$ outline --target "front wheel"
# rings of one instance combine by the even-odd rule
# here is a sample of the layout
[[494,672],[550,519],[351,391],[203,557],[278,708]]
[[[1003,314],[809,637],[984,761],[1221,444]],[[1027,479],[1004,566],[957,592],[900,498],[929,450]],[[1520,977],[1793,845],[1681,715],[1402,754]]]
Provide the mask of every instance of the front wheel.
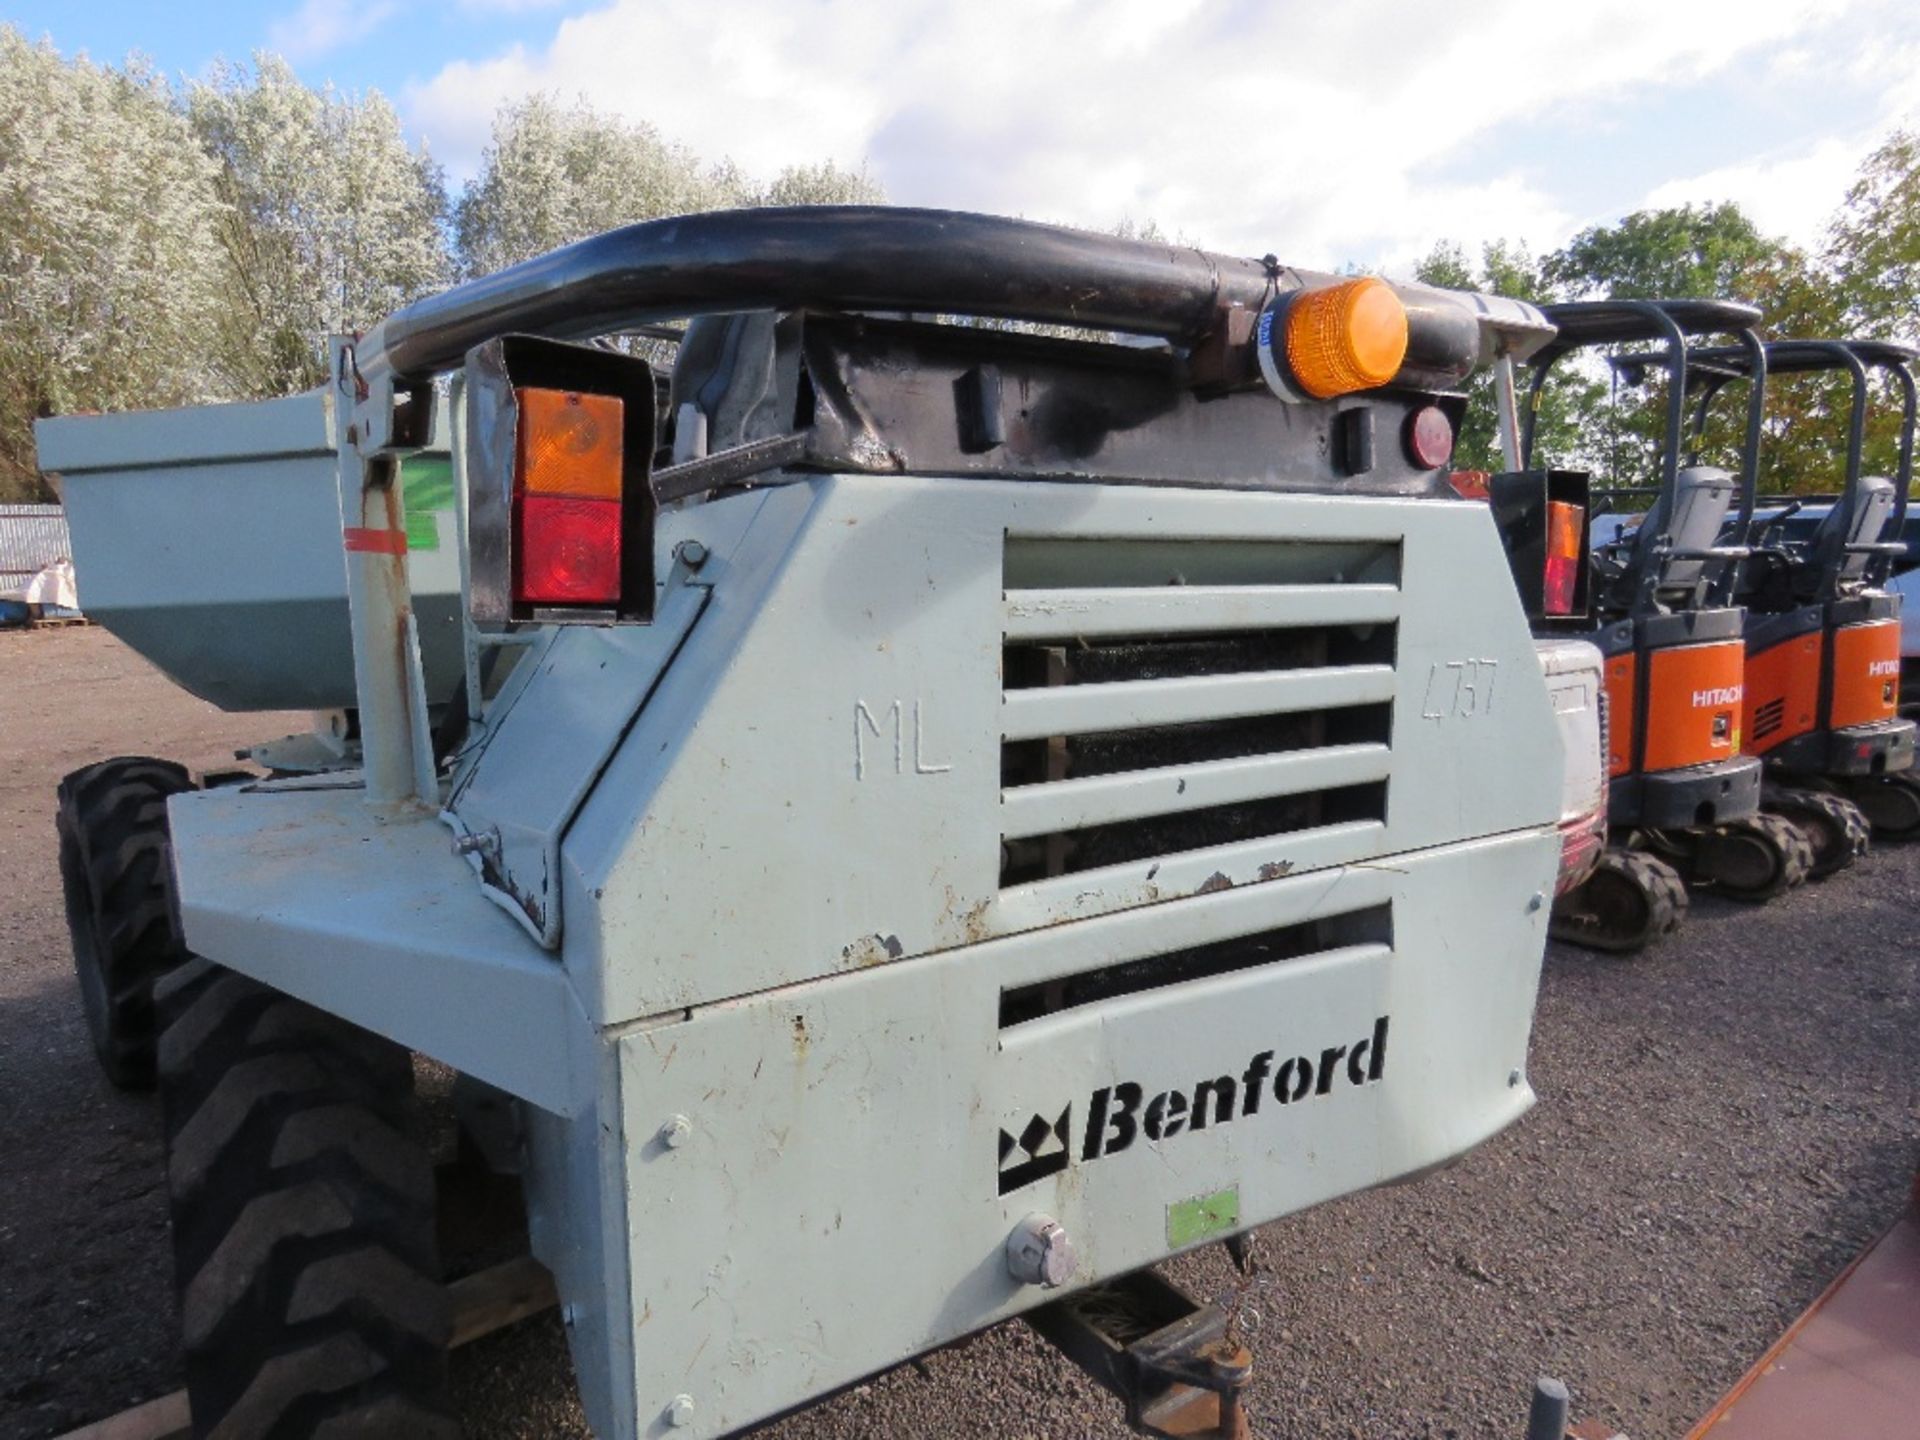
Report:
[[64,905],[83,1010],[91,1044],[109,1081],[122,1088],[149,1088],[154,1082],[155,1025],[152,996],[155,980],[186,958],[173,932],[168,903],[167,799],[196,788],[187,770],[173,762],[143,757],[119,757],[69,773],[59,785],[56,826]]
[[451,1305],[437,1268],[433,1170],[416,1134],[411,1058],[406,1050],[230,971],[194,958],[167,976],[155,990],[162,1021],[159,1062],[168,1144],[168,1177],[184,1356],[195,1438],[208,1440],[457,1440],[458,1430],[445,1401],[445,1353],[451,1337]]

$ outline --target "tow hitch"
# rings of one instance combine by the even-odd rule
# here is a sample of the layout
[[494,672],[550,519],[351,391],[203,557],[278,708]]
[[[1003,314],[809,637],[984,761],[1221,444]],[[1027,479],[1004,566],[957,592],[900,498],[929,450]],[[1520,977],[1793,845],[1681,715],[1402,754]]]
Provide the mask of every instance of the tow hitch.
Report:
[[1251,1440],[1241,1396],[1252,1374],[1252,1354],[1233,1334],[1232,1316],[1218,1305],[1200,1303],[1158,1273],[1149,1269],[1089,1288],[1027,1314],[1027,1322],[1085,1372],[1125,1404],[1129,1422],[1144,1433],[1186,1440]]

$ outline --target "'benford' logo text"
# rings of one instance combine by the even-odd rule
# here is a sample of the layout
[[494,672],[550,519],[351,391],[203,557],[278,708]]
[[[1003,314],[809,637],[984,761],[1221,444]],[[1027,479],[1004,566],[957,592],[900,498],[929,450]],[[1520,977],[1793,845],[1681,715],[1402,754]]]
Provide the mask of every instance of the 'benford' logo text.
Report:
[[[1336,1088],[1364,1087],[1383,1079],[1390,1017],[1375,1020],[1371,1033],[1351,1044],[1326,1047],[1317,1055],[1294,1055],[1281,1059],[1275,1050],[1258,1051],[1239,1071],[1201,1079],[1188,1088],[1170,1089],[1148,1096],[1137,1082],[1125,1081],[1093,1090],[1078,1148],[1082,1163],[1125,1151],[1142,1137],[1156,1143],[1260,1114],[1270,1098],[1268,1113],[1332,1093]],[[999,1193],[1005,1195],[1068,1167],[1073,1128],[1071,1103],[1052,1116],[1034,1115],[1017,1136],[1002,1128],[998,1142]]]

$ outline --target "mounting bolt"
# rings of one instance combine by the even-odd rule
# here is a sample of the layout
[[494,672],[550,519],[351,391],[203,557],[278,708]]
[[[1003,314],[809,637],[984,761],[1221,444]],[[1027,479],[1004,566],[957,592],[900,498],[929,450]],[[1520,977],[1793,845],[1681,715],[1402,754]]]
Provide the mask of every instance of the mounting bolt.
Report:
[[1010,1235],[1005,1248],[1009,1272],[1017,1281],[1055,1289],[1071,1279],[1077,1269],[1077,1259],[1072,1242],[1061,1224],[1049,1216],[1035,1213],[1025,1218]]
[[679,1148],[691,1138],[693,1128],[689,1119],[683,1115],[675,1114],[658,1131],[658,1137],[663,1145],[669,1148]]
[[678,1428],[693,1424],[696,1412],[696,1403],[691,1395],[683,1393],[674,1397],[668,1406],[666,1412],[666,1419],[672,1427]]
[[1529,899],[1527,909],[1529,913],[1537,913],[1546,903],[1546,894],[1542,891],[1535,891]]
[[698,540],[690,539],[681,543],[678,547],[676,553],[681,562],[691,571],[697,571],[706,563],[709,553],[706,546]]
[[1521,1085],[1523,1078],[1522,1070],[1516,1068],[1510,1071],[1508,1079],[1508,1084],[1510,1088],[1516,1088]]
[[491,854],[498,850],[500,838],[497,829],[490,829],[485,831],[473,832],[458,836],[453,843],[453,853],[457,856],[464,856],[476,854]]

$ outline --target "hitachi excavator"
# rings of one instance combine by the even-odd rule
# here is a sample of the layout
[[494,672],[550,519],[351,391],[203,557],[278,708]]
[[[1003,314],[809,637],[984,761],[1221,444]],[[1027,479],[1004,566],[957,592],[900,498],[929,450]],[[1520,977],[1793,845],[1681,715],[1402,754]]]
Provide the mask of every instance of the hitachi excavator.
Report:
[[[1520,443],[1522,468],[1535,468],[1539,398],[1556,363],[1581,352],[1648,343],[1662,348],[1634,361],[1667,377],[1666,410],[1660,441],[1657,495],[1638,526],[1593,554],[1591,618],[1583,627],[1607,658],[1609,813],[1610,842],[1588,880],[1562,897],[1555,908],[1554,935],[1585,947],[1620,952],[1636,950],[1677,928],[1687,912],[1686,880],[1708,884],[1736,899],[1764,901],[1805,880],[1813,863],[1810,843],[1791,821],[1760,811],[1761,762],[1741,752],[1744,657],[1743,614],[1731,598],[1744,549],[1720,539],[1729,518],[1743,531],[1752,510],[1766,366],[1754,308],[1725,301],[1622,299],[1547,306],[1558,337],[1534,355]],[[1709,335],[1734,336],[1749,365],[1748,423],[1738,475],[1685,454],[1690,340]]]
[[[1743,566],[1737,597],[1747,611],[1747,679],[1742,712],[1745,744],[1767,767],[1763,805],[1801,825],[1815,845],[1815,876],[1845,868],[1866,846],[1868,825],[1883,840],[1920,834],[1920,785],[1913,774],[1916,722],[1899,714],[1901,597],[1885,585],[1900,542],[1911,475],[1917,389],[1909,367],[1920,352],[1881,341],[1782,341],[1765,346],[1765,368],[1772,374],[1841,373],[1851,378],[1851,394],[1841,491],[1828,502],[1795,499],[1752,519],[1745,537],[1753,553]],[[1866,475],[1864,456],[1871,370],[1890,377],[1902,404],[1898,460],[1893,478]],[[1703,432],[1714,397],[1729,383],[1753,373],[1746,351],[1726,349],[1696,353],[1688,377],[1697,394],[1693,431]]]

